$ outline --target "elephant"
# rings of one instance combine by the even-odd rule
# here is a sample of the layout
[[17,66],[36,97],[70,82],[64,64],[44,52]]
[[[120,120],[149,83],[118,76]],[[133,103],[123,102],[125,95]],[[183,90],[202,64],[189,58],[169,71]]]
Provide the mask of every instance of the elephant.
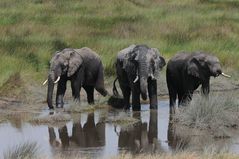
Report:
[[166,72],[166,80],[169,94],[169,98],[170,112],[175,113],[176,98],[178,97],[178,106],[187,105],[191,101],[194,90],[195,90],[201,85],[202,94],[207,97],[210,91],[210,76],[217,77],[221,75],[228,77],[231,77],[223,73],[219,60],[217,57],[201,51],[192,52],[192,53],[182,52],[178,53],[168,61]]
[[[146,45],[130,45],[129,47],[122,50],[118,53],[116,61],[116,73],[117,75],[116,80],[118,79],[121,90],[123,95],[124,100],[123,109],[130,109],[130,96],[132,91],[132,110],[136,111],[140,110],[140,94],[144,101],[148,98],[146,97],[149,96],[150,102],[150,109],[157,109],[157,103],[158,105],[157,96],[157,77],[160,71],[166,64],[165,60],[159,53],[158,49],[154,48],[150,48]],[[120,96],[117,90],[114,81],[113,90],[114,96]]]
[[108,93],[104,85],[104,69],[99,55],[95,52],[89,48],[84,47],[80,49],[67,48],[62,50],[55,53],[50,62],[50,68],[48,78],[43,84],[48,82],[47,99],[48,107],[53,110],[52,95],[53,97],[54,84],[58,83],[57,87],[56,98],[56,107],[63,107],[64,104],[63,99],[66,90],[66,86],[67,80],[70,80],[71,82],[72,95],[76,101],[80,101],[80,91],[82,86],[87,94],[87,99],[89,104],[94,104],[94,87],[101,95],[106,96]]

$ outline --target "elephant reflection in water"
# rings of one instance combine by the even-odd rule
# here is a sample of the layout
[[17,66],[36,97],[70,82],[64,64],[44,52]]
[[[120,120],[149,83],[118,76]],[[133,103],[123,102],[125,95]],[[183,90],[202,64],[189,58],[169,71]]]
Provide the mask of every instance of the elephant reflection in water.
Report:
[[95,125],[94,113],[92,113],[88,115],[87,120],[83,127],[82,126],[81,122],[79,120],[78,122],[73,124],[72,131],[72,136],[69,136],[68,132],[67,127],[66,125],[58,129],[58,130],[60,141],[57,141],[56,136],[54,129],[55,128],[50,127],[48,128],[49,134],[49,141],[52,147],[59,147],[66,148],[75,146],[84,148],[85,147],[97,147],[104,146],[105,144],[105,123],[101,122],[96,123]]
[[133,117],[138,119],[141,121],[140,122],[134,125],[133,128],[131,128],[127,130],[121,130],[119,134],[119,139],[118,146],[119,148],[123,148],[130,149],[128,150],[135,152],[133,153],[146,152],[154,152],[157,150],[158,146],[158,139],[157,141],[158,130],[157,111],[152,109],[150,113],[149,128],[146,127],[148,127],[148,123],[142,123],[141,119],[140,115],[141,116],[140,112],[134,112]]
[[[183,135],[184,132],[181,132],[181,135],[177,130],[175,121],[173,119],[173,115],[171,114],[169,115],[168,130],[167,136],[168,140],[168,146],[174,151],[179,151],[187,149],[189,147],[189,143],[191,139],[190,136],[185,135],[185,134]],[[186,130],[181,130],[184,131]]]

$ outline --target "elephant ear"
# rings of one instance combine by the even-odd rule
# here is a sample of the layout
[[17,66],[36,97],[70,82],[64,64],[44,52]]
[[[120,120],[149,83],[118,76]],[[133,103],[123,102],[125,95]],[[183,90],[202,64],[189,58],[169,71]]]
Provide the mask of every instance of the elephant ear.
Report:
[[204,59],[201,57],[194,57],[188,61],[187,66],[187,73],[192,76],[202,79],[204,79],[204,76],[202,70],[203,72],[203,66],[205,63],[205,59]]
[[134,62],[132,61],[138,60],[137,54],[135,53],[134,48],[137,46],[133,44],[134,45],[131,45],[127,48],[121,51],[125,54],[123,62],[123,68],[125,69],[129,62]]
[[161,56],[159,56],[160,61],[159,59],[160,63],[159,61],[159,68],[162,69],[166,64],[166,63],[165,59]]
[[161,56],[160,57],[160,53],[158,49],[156,48],[151,48],[151,49],[154,54],[153,56],[155,60],[155,68],[157,68],[162,69],[166,64],[166,63],[165,59]]
[[69,63],[67,75],[69,77],[73,75],[78,69],[82,64],[83,62],[83,60],[80,54],[80,53],[73,51],[74,52],[70,52]]

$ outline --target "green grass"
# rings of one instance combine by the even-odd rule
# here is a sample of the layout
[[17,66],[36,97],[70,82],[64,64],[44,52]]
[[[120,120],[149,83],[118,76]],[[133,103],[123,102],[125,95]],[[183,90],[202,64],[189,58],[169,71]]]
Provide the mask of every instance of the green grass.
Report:
[[101,56],[105,69],[105,73],[109,76],[115,73],[113,65],[117,52],[133,43],[140,44],[144,43],[150,46],[159,48],[164,57],[168,59],[178,51],[183,50],[191,51],[198,50],[203,50],[217,55],[222,62],[223,66],[235,69],[239,68],[238,54],[239,46],[239,15],[238,11],[239,5],[239,0],[224,1],[220,0],[181,0],[183,1],[145,0],[81,0],[83,1],[71,0],[66,1],[60,0],[26,0],[22,1],[14,0],[1,0],[0,7],[0,87],[13,73],[20,72],[24,76],[30,74],[33,80],[41,81],[44,80],[48,69],[49,61],[55,51],[68,47],[79,48],[86,46],[93,49]]

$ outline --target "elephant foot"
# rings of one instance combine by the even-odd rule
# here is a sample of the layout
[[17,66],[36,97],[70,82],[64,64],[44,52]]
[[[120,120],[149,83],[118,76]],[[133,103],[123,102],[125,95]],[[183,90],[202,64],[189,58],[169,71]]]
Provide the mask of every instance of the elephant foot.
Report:
[[49,110],[54,110],[54,107],[53,106],[49,106]]
[[124,110],[129,110],[130,109],[130,105],[126,105],[128,106],[124,106]]
[[56,104],[56,108],[63,108],[64,104]]
[[132,107],[133,111],[141,111],[141,107],[139,106],[134,106]]

